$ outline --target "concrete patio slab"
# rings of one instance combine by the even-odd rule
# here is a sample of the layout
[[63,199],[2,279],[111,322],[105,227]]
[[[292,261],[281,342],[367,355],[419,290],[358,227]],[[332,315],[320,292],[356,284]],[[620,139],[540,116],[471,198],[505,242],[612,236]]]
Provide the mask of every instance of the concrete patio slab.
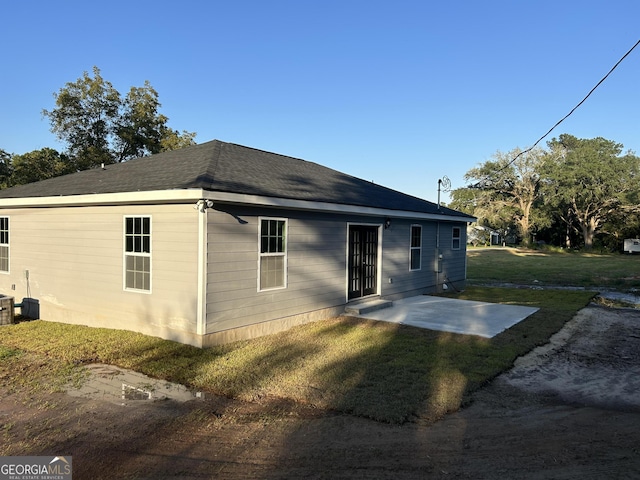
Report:
[[422,328],[491,338],[526,318],[539,309],[530,307],[497,304],[475,301],[460,300],[440,297],[423,295],[394,301],[392,307],[354,316],[370,319],[390,322]]

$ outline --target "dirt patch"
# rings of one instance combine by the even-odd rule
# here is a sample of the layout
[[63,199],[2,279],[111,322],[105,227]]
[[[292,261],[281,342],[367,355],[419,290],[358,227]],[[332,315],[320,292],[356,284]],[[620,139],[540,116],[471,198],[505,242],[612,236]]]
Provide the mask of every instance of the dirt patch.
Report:
[[388,425],[275,400],[251,403],[213,397],[184,402],[170,401],[116,403],[57,394],[34,399],[12,391],[5,378],[0,386],[0,417],[3,455],[36,454],[73,455],[74,478],[176,478],[187,479],[220,478],[238,479],[253,478],[407,478],[565,479],[640,478],[640,384],[640,311],[586,308],[547,345],[518,360],[514,368],[477,393],[471,406],[432,425]]
[[498,379],[497,383],[515,386],[525,391],[554,398],[563,403],[640,412],[640,316],[631,314],[626,310],[611,310],[600,308],[584,309],[544,346],[517,360],[513,368]]

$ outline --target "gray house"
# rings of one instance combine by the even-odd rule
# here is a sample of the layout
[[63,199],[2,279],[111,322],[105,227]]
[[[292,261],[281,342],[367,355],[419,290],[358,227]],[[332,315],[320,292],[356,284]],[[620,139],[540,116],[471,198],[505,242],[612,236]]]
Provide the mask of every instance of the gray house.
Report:
[[377,298],[394,299],[437,291],[443,282],[462,289],[466,274],[466,226],[474,217],[302,160],[215,140],[203,144],[0,191],[0,294],[37,299],[43,320],[131,330],[199,346],[206,346],[273,333],[294,325],[341,314],[348,305]]

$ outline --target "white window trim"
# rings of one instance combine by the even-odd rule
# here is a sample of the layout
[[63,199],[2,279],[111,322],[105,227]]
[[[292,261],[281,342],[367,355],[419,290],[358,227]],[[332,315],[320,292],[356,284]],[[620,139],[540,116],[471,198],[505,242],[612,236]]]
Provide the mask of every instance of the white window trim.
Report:
[[[409,231],[410,235],[409,242],[409,271],[418,271],[422,269],[422,246],[423,232],[422,225],[416,224],[412,224]],[[414,226],[420,228],[420,247],[412,247],[413,231]],[[420,258],[420,264],[417,269],[412,268],[412,252],[415,250],[419,250]]]
[[4,215],[0,217],[1,218],[7,218],[7,230],[9,241],[7,244],[0,243],[0,246],[7,246],[7,270],[0,270],[0,274],[4,274],[6,275],[10,274],[11,268],[11,249],[10,245],[11,241],[11,225],[10,216]]
[[[280,217],[260,216],[258,219],[258,243],[257,247],[258,252],[257,269],[257,292],[267,292],[286,289],[288,285],[288,261],[289,239],[289,232],[288,234],[289,223],[288,218]],[[284,248],[284,252],[264,253],[261,252],[262,233],[262,220],[267,220],[284,221],[284,233],[285,239]],[[261,259],[264,257],[280,257],[284,257],[283,264],[284,273],[283,286],[268,288],[261,288]]]
[[[123,246],[123,290],[128,292],[148,294],[152,294],[153,284],[153,263],[152,259],[153,249],[153,221],[151,215],[123,215],[123,228],[122,232]],[[126,220],[129,218],[149,218],[150,222],[150,238],[149,253],[139,252],[126,252],[126,240],[127,236],[126,229]],[[149,290],[132,288],[126,286],[126,258],[130,256],[148,257],[150,259],[149,264]]]
[[[462,239],[462,231],[461,227],[452,227],[452,242],[451,246],[452,250],[459,250],[461,249]],[[458,229],[458,236],[456,237],[454,235],[456,229]],[[458,245],[456,248],[454,245],[456,239],[458,240]]]

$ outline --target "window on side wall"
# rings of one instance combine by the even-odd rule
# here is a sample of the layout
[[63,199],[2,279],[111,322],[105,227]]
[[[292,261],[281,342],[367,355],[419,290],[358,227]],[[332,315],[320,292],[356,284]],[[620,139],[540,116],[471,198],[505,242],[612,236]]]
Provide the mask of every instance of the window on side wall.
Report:
[[410,270],[421,270],[421,260],[422,238],[422,227],[419,225],[411,225],[410,252]]
[[461,228],[459,227],[453,227],[452,232],[452,249],[454,250],[458,250],[460,249],[461,241]]
[[258,278],[259,282],[258,291],[277,289],[286,287],[287,278],[286,274],[287,266],[287,220],[279,218],[260,218],[259,241],[259,273]]
[[0,272],[9,273],[9,217],[0,217]]
[[124,284],[125,290],[130,290],[151,292],[151,217],[147,216],[131,216],[124,219],[125,239]]

